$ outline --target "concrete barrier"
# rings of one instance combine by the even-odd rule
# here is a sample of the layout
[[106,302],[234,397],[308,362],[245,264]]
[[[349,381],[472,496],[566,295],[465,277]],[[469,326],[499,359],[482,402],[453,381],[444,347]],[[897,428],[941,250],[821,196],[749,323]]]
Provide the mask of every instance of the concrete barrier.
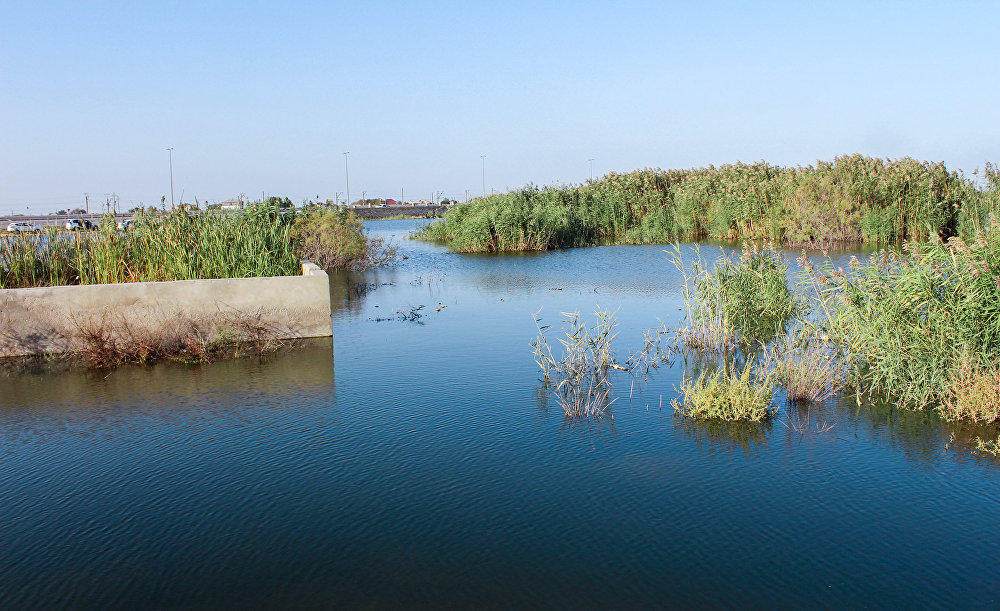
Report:
[[115,334],[136,334],[195,333],[207,338],[252,324],[265,328],[269,336],[282,339],[332,336],[329,282],[326,272],[304,260],[302,276],[196,280],[51,287],[0,290],[0,357],[22,356],[70,352],[80,349],[86,334],[97,329],[112,329]]

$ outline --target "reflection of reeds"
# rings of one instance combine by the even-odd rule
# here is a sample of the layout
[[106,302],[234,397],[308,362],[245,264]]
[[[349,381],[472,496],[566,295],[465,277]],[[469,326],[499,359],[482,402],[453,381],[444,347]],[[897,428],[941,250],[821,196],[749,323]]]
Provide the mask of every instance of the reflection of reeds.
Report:
[[686,435],[691,437],[700,443],[707,442],[710,446],[725,449],[738,449],[749,450],[766,443],[767,437],[772,429],[772,421],[768,420],[755,422],[692,419],[677,415],[674,419],[674,425]]

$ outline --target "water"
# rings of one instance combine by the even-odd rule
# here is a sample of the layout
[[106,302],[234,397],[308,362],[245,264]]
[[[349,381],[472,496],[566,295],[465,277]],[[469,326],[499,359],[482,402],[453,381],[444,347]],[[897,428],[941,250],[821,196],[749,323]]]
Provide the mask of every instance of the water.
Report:
[[[232,361],[194,368],[172,365],[94,373],[68,372],[0,378],[0,607],[52,607],[445,606],[449,607],[850,606],[997,606],[1000,602],[1000,466],[973,453],[934,418],[833,400],[810,409],[786,408],[769,428],[722,430],[691,424],[670,414],[683,366],[658,371],[632,391],[626,378],[617,377],[613,417],[600,422],[567,422],[539,384],[528,344],[535,334],[533,312],[556,324],[560,311],[618,309],[620,353],[639,346],[643,329],[679,319],[678,276],[661,247],[598,247],[546,254],[498,257],[456,255],[424,242],[399,241],[405,258],[395,268],[333,279],[335,341],[319,340],[269,359]],[[371,232],[399,238],[418,221],[370,222]],[[422,305],[416,322],[399,318]]]

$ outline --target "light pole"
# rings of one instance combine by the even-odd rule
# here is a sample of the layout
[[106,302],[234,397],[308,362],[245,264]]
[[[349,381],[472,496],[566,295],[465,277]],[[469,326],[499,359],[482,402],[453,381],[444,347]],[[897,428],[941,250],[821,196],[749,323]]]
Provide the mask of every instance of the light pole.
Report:
[[350,200],[349,177],[349,169],[348,164],[349,152],[344,152],[343,154],[345,157],[345,165],[346,187],[346,203],[348,206],[351,204]]
[[171,205],[172,209],[174,206],[174,189],[172,171],[172,155],[173,147],[169,147],[166,149],[168,152],[168,158],[170,181]]
[[593,179],[593,164],[594,160],[595,159],[592,158],[588,159],[590,171],[590,180],[592,183]]
[[483,196],[486,197],[485,178],[485,163],[486,155],[481,155],[482,163],[482,184]]

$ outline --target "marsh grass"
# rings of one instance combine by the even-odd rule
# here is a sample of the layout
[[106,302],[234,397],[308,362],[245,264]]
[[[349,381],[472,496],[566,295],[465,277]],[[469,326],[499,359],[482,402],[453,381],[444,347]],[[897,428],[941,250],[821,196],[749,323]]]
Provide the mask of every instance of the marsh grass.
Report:
[[300,260],[306,258],[327,269],[339,267],[358,269],[392,262],[396,255],[395,246],[365,237],[361,222],[353,213],[337,211],[323,206],[313,206],[297,214],[281,214],[274,205],[256,204],[237,212],[209,211],[193,215],[181,209],[163,214],[138,213],[127,231],[118,230],[114,217],[107,216],[94,232],[63,234],[51,229],[40,235],[22,235],[0,238],[0,288],[226,278],[283,276],[301,274]]
[[755,369],[752,357],[740,367],[727,367],[711,372],[704,371],[693,380],[685,379],[680,390],[682,401],[675,400],[671,403],[676,413],[690,418],[726,421],[738,421],[757,422],[769,419],[778,412],[772,403],[775,386],[774,374]]
[[608,374],[611,369],[624,369],[614,358],[613,347],[617,324],[614,313],[599,309],[595,313],[597,320],[595,325],[589,326],[578,313],[563,313],[563,336],[557,340],[563,350],[556,358],[547,338],[548,325],[543,325],[538,312],[534,318],[538,334],[532,344],[535,361],[543,373],[543,382],[554,386],[554,396],[568,418],[595,418],[604,415],[615,399],[608,399],[612,388]]
[[692,349],[722,353],[729,352],[738,347],[745,349],[765,345],[786,330],[790,321],[802,312],[803,308],[789,287],[787,280],[787,266],[773,247],[746,243],[738,257],[723,257],[711,267],[702,259],[700,249],[690,267],[684,260],[679,247],[675,246],[670,255],[671,260],[683,276],[682,294],[685,304],[686,324],[679,332],[679,342]]
[[847,155],[805,166],[783,167],[764,162],[730,164],[682,170],[645,169],[623,174],[613,173],[584,184],[539,187],[531,185],[504,193],[486,196],[452,207],[441,221],[431,224],[417,235],[426,239],[441,241],[457,252],[497,252],[562,248],[607,243],[640,244],[667,244],[678,240],[733,239],[768,240],[783,244],[825,246],[845,242],[884,245],[927,239],[932,236],[972,235],[1000,206],[1000,178],[990,164],[978,180],[948,170],[944,164],[911,159],[877,159],[860,155]]

